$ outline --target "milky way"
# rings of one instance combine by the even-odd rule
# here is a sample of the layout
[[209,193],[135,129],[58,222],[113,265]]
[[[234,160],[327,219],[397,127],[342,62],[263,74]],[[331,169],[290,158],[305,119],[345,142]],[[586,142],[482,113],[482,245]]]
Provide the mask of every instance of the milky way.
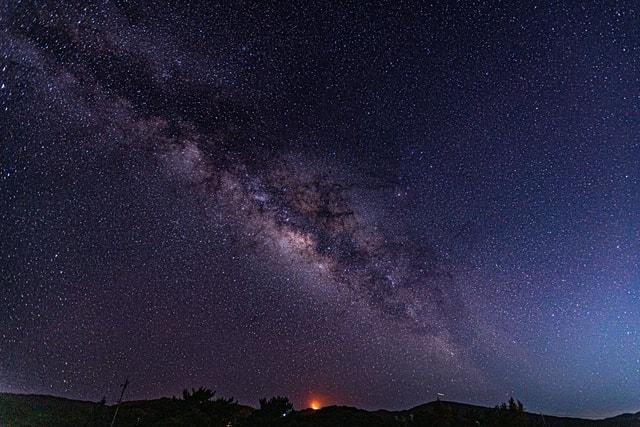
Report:
[[325,402],[373,407],[404,408],[438,396],[492,405],[515,394],[534,410],[594,416],[635,408],[640,384],[638,356],[639,170],[637,74],[639,38],[632,8],[516,4],[512,9],[483,5],[382,5],[335,8],[305,4],[297,8],[169,2],[160,6],[116,1],[97,4],[8,2],[1,5],[0,62],[1,199],[3,306],[0,346],[0,390],[57,394],[86,399],[112,398],[123,375],[131,376],[131,398],[171,395],[186,387],[207,385],[250,404],[265,395],[286,394],[300,407],[317,397]]
[[365,298],[372,308],[387,316],[397,319],[405,327],[420,333],[437,335],[448,330],[446,321],[460,314],[455,302],[449,303],[441,286],[454,286],[446,277],[446,272],[436,271],[434,254],[417,246],[402,247],[408,236],[385,236],[372,221],[366,222],[351,199],[351,193],[357,190],[335,181],[329,173],[317,173],[294,158],[277,158],[271,161],[277,166],[255,172],[241,163],[216,162],[217,147],[206,140],[197,143],[189,137],[163,138],[161,133],[167,130],[164,125],[150,139],[161,142],[160,155],[170,169],[211,197],[215,206],[224,211],[226,218],[239,224],[243,235],[271,251],[285,257],[284,263],[292,263],[309,271],[311,281],[316,276],[327,278]]

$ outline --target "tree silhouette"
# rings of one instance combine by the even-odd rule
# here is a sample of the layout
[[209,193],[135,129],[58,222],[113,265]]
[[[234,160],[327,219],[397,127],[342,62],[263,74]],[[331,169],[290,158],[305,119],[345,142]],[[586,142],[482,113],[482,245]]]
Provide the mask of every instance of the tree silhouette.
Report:
[[204,387],[199,387],[197,390],[192,388],[190,393],[188,389],[183,389],[183,400],[190,404],[202,404],[209,401],[214,397],[216,392]]
[[251,416],[246,419],[244,425],[253,427],[266,426],[272,427],[277,426],[284,425],[293,411],[293,406],[287,397],[277,396],[269,399],[263,398],[259,400],[260,408],[252,413]]
[[213,427],[223,427],[230,424],[235,425],[235,420],[238,406],[236,401],[232,398],[218,398],[214,400],[216,392],[205,387],[200,387],[197,389],[183,389],[182,400],[173,398],[173,411],[169,418],[178,425],[200,426]]
[[489,416],[488,425],[499,427],[524,426],[529,426],[529,418],[525,412],[522,402],[511,397],[507,403],[503,403],[495,408]]
[[290,413],[293,409],[293,405],[287,397],[277,396],[268,400],[265,398],[259,399],[260,409],[263,415],[268,416],[274,418],[285,416]]

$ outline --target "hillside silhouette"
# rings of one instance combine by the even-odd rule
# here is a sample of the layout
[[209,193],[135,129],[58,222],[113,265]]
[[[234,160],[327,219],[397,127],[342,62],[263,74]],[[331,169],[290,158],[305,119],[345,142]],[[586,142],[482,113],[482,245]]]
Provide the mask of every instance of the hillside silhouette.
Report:
[[494,427],[521,426],[578,427],[586,426],[621,427],[640,426],[640,414],[624,414],[610,418],[598,420],[550,416],[526,412],[522,403],[514,399],[492,408],[447,401],[434,401],[407,410],[395,411],[380,410],[370,411],[344,406],[331,406],[316,410],[309,409],[295,410],[287,397],[274,397],[270,399],[260,399],[258,408],[239,404],[232,398],[217,398],[214,391],[202,388],[183,391],[182,398],[165,398],[122,402],[115,420],[116,405],[107,405],[104,401],[98,402],[81,401],[45,395],[0,394],[0,425],[15,427],[33,427],[110,426],[112,422],[118,427],[141,426],[166,426],[259,427],[263,426],[284,427],[334,427],[338,426],[371,427],[391,427],[422,426],[445,427],[488,426]]

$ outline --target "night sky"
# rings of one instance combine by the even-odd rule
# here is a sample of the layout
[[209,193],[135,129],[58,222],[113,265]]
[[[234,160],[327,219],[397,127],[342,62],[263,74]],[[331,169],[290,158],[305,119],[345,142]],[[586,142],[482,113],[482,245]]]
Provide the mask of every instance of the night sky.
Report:
[[125,376],[130,376],[129,400],[174,395],[186,387],[206,386],[255,406],[259,397],[287,394],[299,409],[313,400],[369,408],[404,409],[436,398],[494,405],[514,394],[531,411],[597,417],[640,408],[640,7],[632,2],[379,2],[340,7],[330,2],[267,5],[263,2],[37,2],[7,0],[0,7],[0,391],[115,400]]

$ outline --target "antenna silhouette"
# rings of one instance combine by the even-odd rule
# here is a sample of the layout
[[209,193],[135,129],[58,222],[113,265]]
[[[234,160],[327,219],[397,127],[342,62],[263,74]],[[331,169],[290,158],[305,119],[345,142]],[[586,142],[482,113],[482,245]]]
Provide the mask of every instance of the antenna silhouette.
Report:
[[122,388],[120,396],[116,405],[116,409],[111,423],[111,427],[115,425],[116,418],[118,413],[119,407],[121,403],[126,389],[129,384],[129,381],[127,376],[124,383],[120,385]]

